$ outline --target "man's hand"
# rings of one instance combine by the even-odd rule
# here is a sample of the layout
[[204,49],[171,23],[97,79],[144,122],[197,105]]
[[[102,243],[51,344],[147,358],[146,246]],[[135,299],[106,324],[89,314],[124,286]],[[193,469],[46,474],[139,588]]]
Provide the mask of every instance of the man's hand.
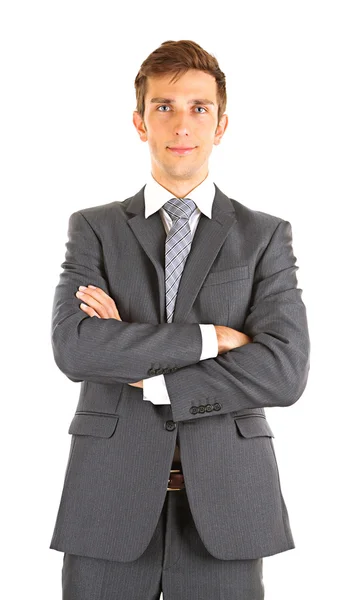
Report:
[[[97,316],[95,317],[107,319],[111,318],[122,321],[121,320],[118,310],[114,301],[111,297],[104,292],[101,288],[90,285],[86,286],[79,286],[79,290],[76,292],[76,296],[84,302],[80,304],[80,308],[91,317]],[[131,386],[143,388],[143,380],[133,383],[127,383]]]
[[80,308],[91,317],[105,318],[103,319],[113,318],[120,321],[121,319],[116,306],[114,300],[109,296],[100,288],[90,285],[86,286],[79,286],[79,290],[76,292],[76,296],[85,303],[80,304]]
[[127,384],[135,387],[143,388],[143,380],[133,383],[129,383]]
[[245,334],[235,329],[225,326],[221,326],[217,325],[215,326],[218,342],[218,351],[220,355],[231,350],[237,347],[240,347],[248,343],[253,342],[251,338]]

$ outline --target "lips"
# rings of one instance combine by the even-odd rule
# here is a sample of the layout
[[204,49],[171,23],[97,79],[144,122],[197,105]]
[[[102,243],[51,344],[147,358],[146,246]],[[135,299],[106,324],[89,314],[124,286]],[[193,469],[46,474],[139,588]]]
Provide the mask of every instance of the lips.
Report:
[[168,151],[169,149],[173,154],[184,155],[190,154],[195,148],[193,147],[168,147]]

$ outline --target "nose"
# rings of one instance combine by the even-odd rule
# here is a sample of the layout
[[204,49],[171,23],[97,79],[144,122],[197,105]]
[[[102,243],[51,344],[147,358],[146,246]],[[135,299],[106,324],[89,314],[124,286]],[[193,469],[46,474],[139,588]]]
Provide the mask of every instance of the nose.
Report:
[[181,137],[185,136],[189,136],[188,131],[186,128],[178,128],[175,132],[175,134]]
[[189,135],[189,126],[187,120],[187,115],[184,113],[180,114],[179,113],[177,117],[175,120],[174,130],[174,134],[180,137],[187,136]]

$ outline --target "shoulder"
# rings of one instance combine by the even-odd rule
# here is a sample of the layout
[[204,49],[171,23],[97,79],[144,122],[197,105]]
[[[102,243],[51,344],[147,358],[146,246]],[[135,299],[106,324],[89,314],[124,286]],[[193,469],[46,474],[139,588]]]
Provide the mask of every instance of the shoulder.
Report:
[[247,206],[232,198],[230,200],[236,213],[238,219],[246,223],[253,223],[258,224],[261,226],[270,226],[274,228],[281,222],[285,220],[277,215],[254,209]]
[[73,212],[70,216],[71,221],[75,219],[85,220],[93,229],[97,230],[103,227],[129,218],[126,213],[126,209],[132,197],[130,197],[122,201],[114,201],[89,207],[83,207]]
[[271,234],[275,231],[279,224],[286,221],[285,219],[277,215],[254,209],[247,206],[232,198],[229,198],[236,213],[237,221],[240,225],[256,232],[270,233]]
[[130,198],[123,201],[114,201],[109,203],[101,204],[95,206],[80,208],[76,212],[81,214],[86,220],[93,222],[108,220],[120,214],[124,214],[126,206]]

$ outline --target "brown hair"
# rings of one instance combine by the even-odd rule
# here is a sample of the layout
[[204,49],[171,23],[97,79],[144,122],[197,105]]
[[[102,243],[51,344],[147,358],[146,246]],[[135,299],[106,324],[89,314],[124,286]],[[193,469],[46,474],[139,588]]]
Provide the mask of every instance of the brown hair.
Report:
[[210,74],[215,78],[217,86],[218,122],[225,111],[227,99],[226,90],[226,78],[224,73],[220,69],[217,59],[206,51],[198,44],[190,40],[181,40],[177,41],[165,41],[144,60],[135,79],[134,84],[136,92],[136,109],[144,120],[145,104],[145,97],[147,90],[147,77],[168,74],[175,74],[171,81],[177,81],[188,69],[197,69]]

